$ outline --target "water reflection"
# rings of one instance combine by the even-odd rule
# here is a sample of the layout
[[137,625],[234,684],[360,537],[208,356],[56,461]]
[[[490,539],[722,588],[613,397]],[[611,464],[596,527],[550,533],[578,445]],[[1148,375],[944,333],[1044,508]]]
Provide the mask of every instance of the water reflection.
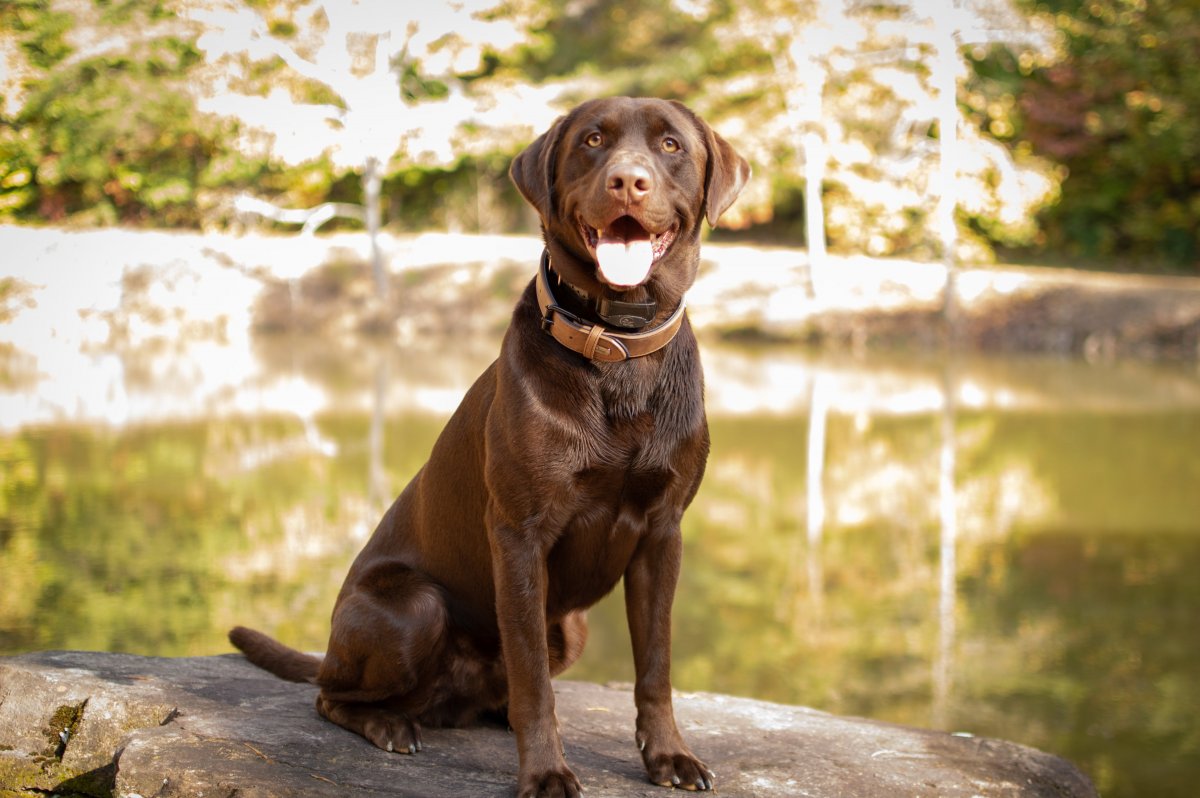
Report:
[[[685,524],[686,562],[676,610],[676,683],[683,689],[718,690],[902,722],[1009,737],[1074,758],[1095,778],[1106,795],[1185,795],[1200,774],[1195,619],[1200,608],[1200,457],[1200,382],[1193,370],[1141,364],[1090,366],[1060,362],[839,357],[710,346],[705,351],[713,441],[709,473]],[[336,341],[255,340],[239,366],[188,383],[186,402],[161,349],[126,350],[110,384],[139,412],[114,423],[108,399],[60,378],[53,405],[36,394],[38,378],[0,385],[4,416],[0,449],[0,652],[66,647],[174,655],[226,652],[224,631],[248,620],[306,649],[323,648],[331,604],[347,566],[390,498],[417,471],[457,399],[494,354],[495,339],[347,348]],[[619,591],[593,610],[590,646],[571,676],[604,681],[633,677]],[[142,413],[161,390],[165,404]]]
[[813,587],[813,599],[819,599],[820,589],[819,549],[826,516],[826,504],[824,490],[825,443],[829,406],[829,393],[828,376],[819,373],[812,381],[810,390],[807,453],[807,504],[806,527],[811,561],[816,564],[810,568],[810,581]]
[[941,413],[938,485],[938,501],[940,525],[938,600],[938,643],[933,670],[933,692],[931,720],[934,727],[945,728],[950,719],[949,702],[951,697],[956,627],[958,515],[956,413],[955,399],[957,392],[951,363],[946,363],[943,373],[943,405]]

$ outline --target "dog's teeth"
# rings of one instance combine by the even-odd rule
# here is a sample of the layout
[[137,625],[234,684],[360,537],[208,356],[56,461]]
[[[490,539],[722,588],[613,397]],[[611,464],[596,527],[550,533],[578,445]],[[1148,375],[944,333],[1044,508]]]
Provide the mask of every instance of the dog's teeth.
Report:
[[394,752],[394,746],[393,741],[389,740],[387,744],[386,750],[389,752]]

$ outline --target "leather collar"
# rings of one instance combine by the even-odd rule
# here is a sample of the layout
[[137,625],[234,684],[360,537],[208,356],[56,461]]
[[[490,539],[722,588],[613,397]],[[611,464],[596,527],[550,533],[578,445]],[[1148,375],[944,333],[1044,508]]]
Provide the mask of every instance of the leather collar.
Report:
[[680,330],[685,314],[685,305],[683,301],[670,317],[659,326],[638,333],[620,332],[602,324],[594,324],[563,308],[557,300],[551,287],[549,251],[544,251],[535,281],[538,304],[542,316],[541,327],[563,346],[591,360],[601,362],[617,362],[650,354],[666,346]]

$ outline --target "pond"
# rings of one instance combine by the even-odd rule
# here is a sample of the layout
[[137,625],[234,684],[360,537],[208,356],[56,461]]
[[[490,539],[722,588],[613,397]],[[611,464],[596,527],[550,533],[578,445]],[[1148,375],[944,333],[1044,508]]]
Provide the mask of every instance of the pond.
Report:
[[[1200,634],[1200,376],[1194,366],[816,354],[781,346],[752,349],[713,343],[704,347],[713,445],[706,482],[685,519],[685,565],[675,611],[675,683],[679,689],[718,691],[909,724],[1012,739],[1069,757],[1110,797],[1193,795],[1200,772]],[[496,338],[482,335],[415,345],[368,346],[282,337],[184,349],[156,345],[31,364],[10,347],[0,372],[0,654],[62,647],[176,656],[227,653],[226,630],[237,622],[253,625],[303,649],[323,650],[333,598],[350,561],[387,503],[418,468],[462,392],[495,354]],[[589,649],[567,677],[605,682],[633,678],[619,590],[592,610]]]

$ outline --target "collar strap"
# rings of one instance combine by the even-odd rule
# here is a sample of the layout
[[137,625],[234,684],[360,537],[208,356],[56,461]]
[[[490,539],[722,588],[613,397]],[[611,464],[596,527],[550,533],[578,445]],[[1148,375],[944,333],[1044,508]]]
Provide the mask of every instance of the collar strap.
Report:
[[563,346],[591,360],[602,362],[617,362],[650,354],[666,346],[678,333],[685,315],[685,303],[681,301],[679,306],[667,320],[657,327],[638,333],[617,332],[601,324],[593,324],[566,310],[558,303],[551,288],[549,252],[543,253],[535,284],[539,308],[542,315],[541,328]]

